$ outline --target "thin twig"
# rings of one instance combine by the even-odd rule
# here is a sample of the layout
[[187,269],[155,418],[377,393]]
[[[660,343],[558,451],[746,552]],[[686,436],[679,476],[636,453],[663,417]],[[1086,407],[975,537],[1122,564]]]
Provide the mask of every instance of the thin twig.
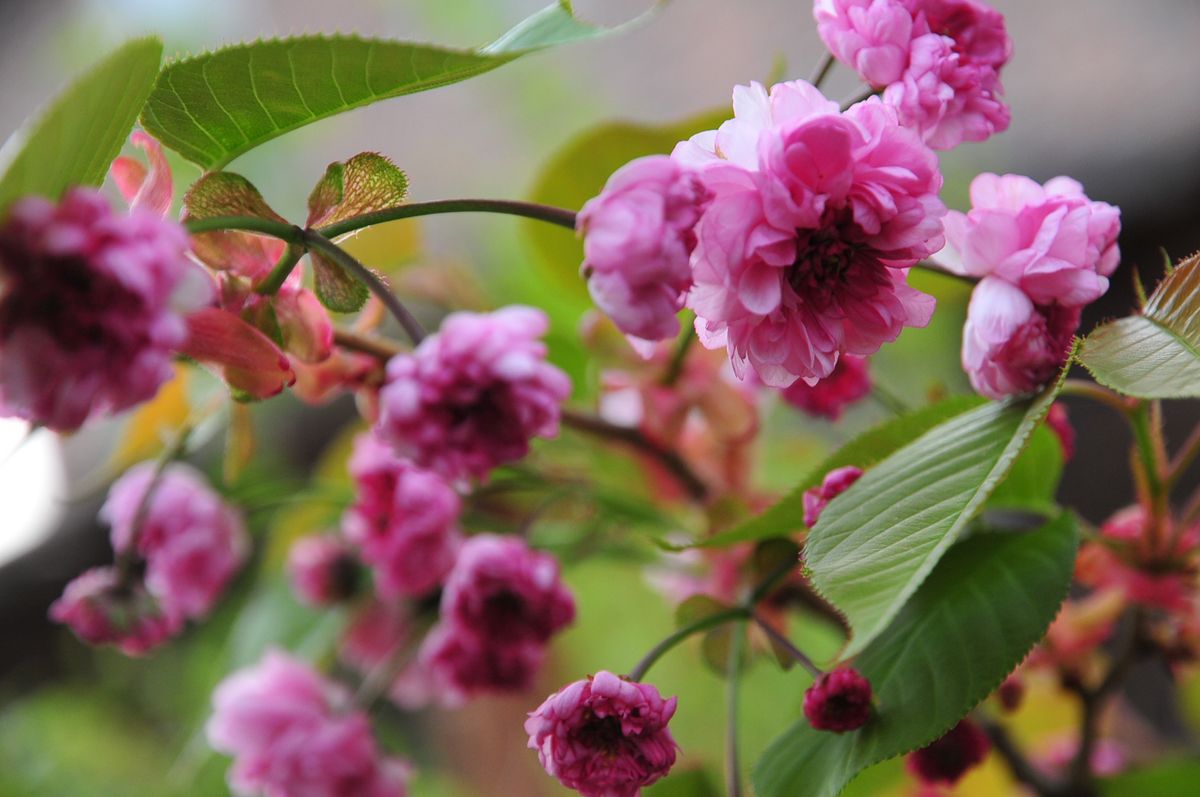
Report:
[[655,645],[629,672],[628,679],[635,682],[640,681],[659,658],[682,641],[696,633],[713,628],[736,619],[748,617],[748,609],[738,606],[703,617],[678,629]]
[[562,421],[563,425],[589,434],[624,443],[658,460],[680,483],[694,500],[701,502],[708,498],[709,488],[695,473],[679,454],[652,441],[636,428],[614,424],[596,416],[565,408],[562,412]]
[[811,659],[774,628],[755,611],[751,617],[759,627],[770,639],[790,656],[815,678],[821,676],[823,672]]
[[824,81],[833,66],[835,62],[834,56],[830,52],[826,52],[816,66],[809,81],[814,87],[819,88]]
[[576,225],[576,212],[567,209],[523,201],[482,199],[450,199],[405,204],[352,217],[318,229],[321,235],[331,238],[336,238],[366,227],[397,220],[428,215],[463,212],[483,212],[518,216],[543,221],[573,230]]
[[1129,416],[1134,410],[1134,406],[1124,398],[1109,389],[1095,383],[1079,379],[1065,379],[1060,394],[1066,396],[1073,395],[1088,399],[1104,405],[1125,416]]
[[138,551],[138,539],[148,516],[154,494],[160,485],[168,466],[180,456],[185,449],[192,429],[188,426],[184,426],[179,431],[175,439],[162,453],[156,463],[149,482],[134,512],[126,545],[117,552],[115,562],[118,584],[127,586],[134,577],[136,565],[140,558]]
[[1175,486],[1183,474],[1200,453],[1200,424],[1197,424],[1192,430],[1188,437],[1168,466],[1166,479],[1169,488]]
[[367,335],[340,327],[334,327],[334,343],[341,347],[373,356],[381,360],[386,361],[399,354],[405,353],[404,349],[388,339],[376,336]]
[[878,94],[880,90],[867,86],[860,91],[843,100],[840,104],[840,110],[844,112],[854,105]]
[[727,797],[742,797],[742,780],[739,760],[738,739],[738,704],[741,669],[745,639],[745,630],[740,622],[732,630],[732,636],[727,667],[726,722],[726,733],[725,740]]
[[1003,726],[976,711],[974,718],[987,734],[994,749],[1005,762],[1015,778],[1031,788],[1036,794],[1048,797],[1062,792],[1062,786],[1049,778],[1035,767],[1025,756]]

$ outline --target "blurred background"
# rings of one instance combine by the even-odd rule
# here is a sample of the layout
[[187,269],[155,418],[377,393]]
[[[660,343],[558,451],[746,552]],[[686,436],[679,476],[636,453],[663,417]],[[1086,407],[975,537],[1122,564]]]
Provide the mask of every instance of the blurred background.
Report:
[[[0,654],[0,795],[221,795],[227,761],[207,751],[201,731],[213,683],[275,642],[318,654],[336,634],[337,617],[321,617],[294,604],[277,574],[288,539],[336,523],[337,508],[299,505],[280,511],[261,495],[293,491],[355,422],[352,399],[313,409],[284,396],[253,409],[257,453],[245,475],[228,487],[235,499],[253,486],[263,509],[249,518],[262,543],[258,560],[213,620],[143,662],[88,650],[44,618],[68,578],[111,557],[106,531],[94,520],[109,480],[147,449],[122,418],[63,441],[0,422]],[[805,0],[676,0],[647,24],[625,34],[533,55],[466,83],[384,102],[320,122],[269,143],[227,167],[250,178],[282,215],[300,218],[308,192],[327,164],[366,150],[382,152],[408,172],[413,199],[460,197],[554,198],[577,207],[616,164],[544,173],[551,160],[609,122],[624,121],[627,136],[724,108],[735,83],[808,76],[822,51]],[[1122,207],[1124,259],[1109,295],[1090,309],[1083,328],[1132,309],[1132,272],[1151,285],[1162,269],[1164,249],[1175,260],[1200,248],[1200,102],[1194,84],[1200,69],[1200,4],[1192,0],[997,0],[1016,47],[1003,79],[1014,120],[1008,133],[943,155],[947,204],[963,209],[970,177],[981,171],[1018,172],[1043,180],[1062,173],[1078,178],[1090,196]],[[6,0],[0,4],[0,136],[9,134],[74,75],[130,36],[158,32],[172,56],[262,37],[335,31],[467,47],[487,43],[548,0]],[[626,668],[671,627],[670,607],[627,559],[652,560],[650,545],[613,545],[612,555],[574,561],[568,519],[546,524],[546,545],[562,545],[567,579],[580,598],[580,621],[559,643],[535,695],[478,702],[465,711],[384,716],[387,743],[415,758],[422,769],[415,795],[559,794],[525,747],[519,721],[548,691],[589,671]],[[598,375],[579,352],[576,331],[586,296],[573,278],[579,260],[569,235],[504,218],[459,215],[394,226],[356,242],[360,256],[437,299],[417,306],[432,322],[447,307],[525,302],[546,306],[556,321],[551,354],[575,375],[578,401],[593,400]],[[704,795],[721,783],[722,685],[684,648],[654,671],[663,693],[680,694],[681,772],[654,792]],[[937,325],[906,336],[876,359],[876,376],[893,393],[916,405],[931,393],[965,391],[956,360],[965,293],[947,281],[922,277],[944,302]],[[1124,428],[1092,406],[1069,404],[1080,439],[1059,496],[1095,523],[1131,500]],[[858,407],[836,428],[806,422],[786,408],[768,407],[769,444],[756,449],[756,483],[767,492],[795,484],[825,451],[885,416],[882,407]],[[746,761],[797,716],[804,681],[759,661],[747,682],[743,721]],[[1161,677],[1147,671],[1130,694],[1162,733],[1181,737],[1200,714],[1200,690],[1177,712]],[[610,25],[638,15],[648,0],[576,0],[579,16]],[[904,793],[892,764],[857,784],[862,794]],[[1047,694],[1029,728],[1069,726],[1070,714]],[[990,764],[962,794],[1011,793],[1002,773]],[[1177,441],[1197,419],[1194,407],[1170,405],[1167,430]],[[555,462],[576,459],[582,442],[569,437],[537,454]],[[852,74],[838,67],[824,88],[835,99],[857,91]],[[815,649],[837,646],[830,629],[803,629]],[[199,461],[219,475],[219,439],[201,449]],[[198,177],[196,166],[173,160],[178,189]],[[324,467],[337,473],[336,452]]]

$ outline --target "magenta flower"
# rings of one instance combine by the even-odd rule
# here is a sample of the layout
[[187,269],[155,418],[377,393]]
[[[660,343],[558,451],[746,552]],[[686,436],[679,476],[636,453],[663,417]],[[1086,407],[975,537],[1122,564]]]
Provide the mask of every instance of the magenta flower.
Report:
[[798,81],[774,86],[769,94],[757,84],[735,90],[735,116],[712,135],[700,135],[676,148],[675,156],[696,166],[715,199],[697,226],[698,245],[693,256],[694,284],[687,303],[697,314],[696,328],[706,348],[727,347],[736,374],[743,377],[749,367],[767,385],[784,388],[800,378],[811,384],[830,375],[842,355],[870,356],[885,342],[894,340],[905,326],[925,326],[933,312],[934,300],[906,285],[907,267],[941,247],[941,178],[935,154],[911,131],[899,126],[894,110],[876,100],[860,103],[843,114],[811,85]]
[[355,593],[359,579],[359,566],[345,541],[332,535],[310,535],[301,538],[292,544],[289,550],[286,568],[293,591],[303,603],[316,607],[330,605],[347,599]]
[[351,707],[350,695],[341,687],[325,680],[305,664],[273,650],[256,666],[236,672],[224,680],[213,694],[214,712],[205,729],[212,748],[235,758],[228,777],[232,789],[240,795],[334,797],[404,797],[408,766],[399,760],[381,757],[365,714]]
[[460,705],[469,698],[484,694],[521,692],[529,689],[545,658],[545,643],[529,640],[503,640],[487,634],[481,634],[452,622],[442,622],[434,627],[422,643],[418,658],[419,669],[426,674],[431,692],[440,704],[452,707]]
[[102,194],[92,189],[71,189],[57,205],[37,196],[15,202],[0,227],[0,409],[0,415],[20,417],[62,432],[76,429],[91,417],[118,412],[151,398],[172,375],[171,356],[189,337],[181,314],[185,298],[200,305],[212,296],[205,277],[187,258],[188,238],[182,227],[143,210],[124,215],[115,214]]
[[970,190],[972,209],[966,214],[953,211],[947,214],[945,226],[948,248],[938,257],[954,272],[976,278],[995,276],[1017,286],[1036,304],[1084,305],[1098,298],[1107,290],[1109,277],[1119,264],[1120,254],[1117,240],[1120,230],[1120,209],[1106,203],[1089,200],[1079,183],[1067,177],[1057,177],[1042,185],[1024,176],[983,173],[973,179]]
[[841,667],[832,671],[821,674],[805,693],[803,705],[804,715],[814,729],[840,733],[855,730],[866,724],[871,714],[872,689],[869,681],[853,668]]
[[709,198],[698,177],[666,156],[648,156],[629,162],[610,177],[601,193],[586,203],[578,215],[577,226],[584,237],[585,260],[582,269],[594,301],[626,334],[645,341],[675,337],[680,332],[676,314],[684,305],[684,296],[691,284],[689,258],[695,244],[694,227]]
[[982,395],[995,399],[1034,393],[1053,379],[1067,359],[1073,335],[1079,324],[1082,308],[1057,305],[1036,305],[1018,288],[999,278],[986,276],[973,290],[963,334],[962,364],[975,390]]
[[866,358],[847,355],[840,358],[830,375],[811,386],[801,380],[782,390],[782,397],[786,402],[812,416],[825,418],[831,421],[838,421],[847,407],[869,396],[872,386]]
[[62,596],[51,605],[49,612],[50,618],[71,628],[79,639],[90,645],[113,644],[127,655],[134,656],[143,654],[175,635],[182,628],[182,617],[166,614],[140,584],[123,585],[115,568],[101,567],[86,571],[68,584]]
[[903,0],[916,19],[924,21],[916,27],[920,34],[930,32],[948,37],[954,40],[956,50],[972,63],[985,64],[998,70],[1006,64],[1012,55],[1012,42],[1006,31],[1004,15],[979,0]]
[[963,719],[943,736],[929,745],[909,754],[906,759],[906,769],[925,784],[952,784],[958,781],[971,769],[983,762],[990,749],[990,742],[985,732],[969,719]]
[[520,537],[480,534],[467,539],[446,582],[441,601],[441,615],[444,621],[477,635],[499,643],[512,644],[527,642],[544,643],[574,619],[575,607],[573,598],[561,581],[557,562],[550,554],[532,550]]
[[374,569],[376,590],[382,598],[419,597],[439,587],[453,565],[461,539],[457,526],[461,503],[456,492],[441,476],[401,459],[372,432],[358,436],[348,468],[357,488],[356,500],[343,517],[343,534],[360,549],[363,560]]
[[549,323],[543,311],[515,305],[489,314],[455,312],[444,320],[439,332],[426,338],[412,353],[392,357],[387,366],[387,382],[380,392],[379,433],[402,454],[450,479],[485,478],[494,467],[525,457],[533,436],[552,437],[557,434],[561,404],[570,393],[570,382],[562,371],[546,362],[546,347],[538,338],[546,332]]
[[667,726],[676,710],[677,698],[664,700],[654,686],[625,680],[606,671],[600,671],[593,676],[570,684],[546,699],[524,722],[530,748],[537,750],[542,766],[565,786],[580,792],[585,797],[637,797],[643,788],[665,776],[675,762],[677,746]]
[[852,68],[871,86],[883,88],[899,80],[907,66],[910,44],[915,35],[913,15],[901,0],[817,0],[813,3],[818,35],[835,57]]
[[863,471],[854,466],[845,466],[829,471],[825,476],[821,485],[808,490],[803,494],[804,516],[804,524],[809,528],[815,526],[826,506],[836,497],[853,485],[862,475]]
[[155,465],[144,463],[127,471],[111,488],[99,516],[111,525],[111,539],[114,550],[121,554],[132,544],[145,564],[144,582],[147,590],[171,617],[199,619],[209,613],[246,557],[249,542],[241,516],[206,484],[202,475],[189,466],[179,463],[169,465],[155,485],[137,530],[135,525],[148,488],[154,478]]

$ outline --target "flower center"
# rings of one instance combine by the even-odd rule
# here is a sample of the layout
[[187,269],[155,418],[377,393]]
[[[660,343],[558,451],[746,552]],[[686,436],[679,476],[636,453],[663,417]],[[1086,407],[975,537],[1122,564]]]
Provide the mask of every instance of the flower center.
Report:
[[797,229],[796,259],[787,272],[787,282],[797,295],[809,302],[821,305],[828,304],[833,294],[845,281],[859,247],[846,241],[837,225],[829,225],[813,230]]
[[489,628],[500,629],[509,627],[514,624],[522,621],[525,615],[526,603],[524,599],[512,591],[505,589],[488,596],[483,607],[483,618]]
[[612,716],[598,717],[592,714],[578,732],[579,741],[589,748],[611,754],[615,754],[624,738],[619,718]]

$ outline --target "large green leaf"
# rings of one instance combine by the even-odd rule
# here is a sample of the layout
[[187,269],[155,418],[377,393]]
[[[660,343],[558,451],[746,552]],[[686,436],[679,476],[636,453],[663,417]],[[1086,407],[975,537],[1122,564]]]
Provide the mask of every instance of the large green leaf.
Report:
[[828,471],[847,465],[854,465],[864,469],[868,468],[939,425],[984,403],[983,399],[971,396],[956,396],[919,409],[888,421],[862,434],[840,448],[815,468],[787,495],[762,513],[747,520],[732,529],[698,543],[698,547],[723,547],[740,542],[783,536],[803,529],[803,495],[805,491],[820,484]]
[[128,42],[92,68],[61,94],[40,116],[36,122],[19,131],[6,147],[21,145],[0,181],[0,211],[20,195],[37,194],[56,199],[71,185],[99,185],[105,177],[112,161],[118,154],[153,86],[162,57],[162,42],[156,38],[142,38]]
[[1119,319],[1096,328],[1083,343],[1079,358],[1100,383],[1128,395],[1149,399],[1200,397],[1200,253],[1183,261],[1168,274],[1153,292],[1142,314]]
[[883,630],[968,525],[1008,473],[1057,394],[1061,380],[1033,401],[985,404],[942,423],[866,471],[862,478],[827,506],[806,540],[805,559],[815,588],[845,616],[853,633],[844,656],[852,656],[864,649]]
[[1057,514],[1056,494],[1061,478],[1064,465],[1062,446],[1056,435],[1044,423],[1035,429],[1026,448],[1021,454],[1004,480],[991,495],[987,502],[987,509],[1024,510],[1042,513],[1047,516]]
[[1073,518],[1065,513],[1031,533],[980,533],[952,548],[935,571],[908,602],[893,624],[863,651],[855,665],[872,683],[877,699],[877,713],[858,731],[842,734],[815,731],[803,719],[779,737],[758,761],[752,777],[759,797],[835,797],[858,772],[875,763],[916,749],[939,737],[1002,682],[1044,633],[1067,593],[1073,566],[1077,532]]
[[258,145],[309,123],[384,99],[440,87],[490,71],[525,54],[558,45],[589,39],[618,29],[593,26],[576,19],[567,0],[562,0],[528,18],[490,45],[472,51],[396,41],[342,36],[302,36],[237,45],[172,63],[162,71],[142,115],[142,125],[167,146],[207,169],[218,169]]

